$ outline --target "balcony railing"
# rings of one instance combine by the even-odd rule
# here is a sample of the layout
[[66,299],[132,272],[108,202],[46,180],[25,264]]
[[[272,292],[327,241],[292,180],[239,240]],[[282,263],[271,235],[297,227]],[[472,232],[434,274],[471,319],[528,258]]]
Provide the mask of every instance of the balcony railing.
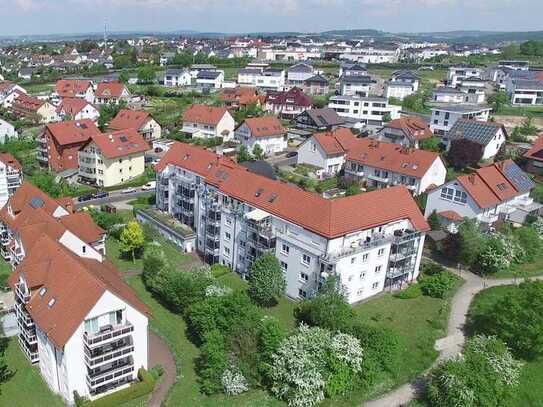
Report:
[[369,239],[364,241],[354,242],[351,246],[342,248],[338,251],[321,256],[321,259],[326,262],[330,261],[334,261],[344,257],[351,256],[358,253],[365,251],[370,248],[381,246],[385,245],[393,241],[396,238],[393,236],[389,236],[378,234],[373,234]]
[[85,349],[85,360],[86,364],[89,368],[93,368],[103,363],[112,361],[130,354],[134,351],[134,345],[131,343],[127,343],[122,346],[116,348],[112,348],[105,352],[98,355],[93,356],[89,354],[89,350]]
[[103,344],[113,339],[117,339],[134,331],[134,326],[128,322],[126,324],[115,326],[110,325],[103,328],[98,332],[94,334],[88,334],[86,331],[84,334],[84,340],[88,347],[93,347]]
[[18,340],[20,347],[25,355],[29,360],[32,363],[37,363],[39,360],[39,355],[37,351],[33,351],[28,348],[24,341],[20,336]]
[[110,369],[96,373],[91,374],[87,374],[86,380],[89,387],[94,388],[99,386],[104,385],[111,381],[116,380],[124,376],[133,375],[134,369],[134,364],[133,360],[129,360],[128,362],[122,365],[114,367]]

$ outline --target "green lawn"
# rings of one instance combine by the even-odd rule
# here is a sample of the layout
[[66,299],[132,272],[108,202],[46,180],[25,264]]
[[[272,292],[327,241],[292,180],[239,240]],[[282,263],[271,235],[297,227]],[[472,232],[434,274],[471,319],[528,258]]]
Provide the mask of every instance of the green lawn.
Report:
[[502,278],[523,277],[527,277],[539,275],[543,274],[543,254],[538,257],[532,262],[522,264],[514,266],[509,269],[502,270],[493,275],[489,276],[489,278]]
[[523,106],[512,106],[503,106],[497,113],[498,115],[513,116],[526,116],[528,113],[535,117],[539,117],[543,116],[543,107],[537,106],[539,107]]
[[[509,402],[508,407],[541,407],[543,403],[543,357],[535,360],[527,362],[524,366],[521,375],[520,384],[514,394],[513,399]],[[470,317],[480,322],[480,315],[485,315],[486,311],[492,308],[498,299],[509,293],[519,288],[515,286],[503,286],[501,287],[495,287],[487,289],[481,292],[475,297],[470,309]],[[474,334],[478,332],[483,332],[484,328],[484,323],[478,322],[471,327],[470,331]]]
[[55,84],[53,83],[40,83],[38,84],[22,85],[27,91],[30,95],[34,95],[44,93],[48,93],[54,90]]
[[49,389],[39,373],[39,368],[30,364],[21,351],[16,338],[10,338],[5,354],[5,362],[14,374],[7,382],[2,384],[0,396],[0,406],[43,407],[41,406],[54,407],[61,407],[65,405],[60,397],[53,394]]

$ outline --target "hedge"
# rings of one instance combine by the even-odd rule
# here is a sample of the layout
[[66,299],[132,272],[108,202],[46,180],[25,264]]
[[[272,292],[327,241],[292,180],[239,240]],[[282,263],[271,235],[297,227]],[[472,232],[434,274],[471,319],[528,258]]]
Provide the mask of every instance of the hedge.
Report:
[[139,398],[152,392],[154,389],[156,383],[154,378],[149,372],[142,368],[140,368],[138,372],[138,377],[140,381],[133,384],[129,387],[93,401],[83,404],[84,407],[115,407],[132,400]]

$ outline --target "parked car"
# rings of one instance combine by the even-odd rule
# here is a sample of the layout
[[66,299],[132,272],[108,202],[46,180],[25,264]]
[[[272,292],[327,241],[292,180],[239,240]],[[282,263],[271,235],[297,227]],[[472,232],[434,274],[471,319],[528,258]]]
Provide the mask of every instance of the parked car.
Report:
[[120,192],[123,194],[127,194],[131,193],[136,192],[136,188],[132,187],[130,187],[125,189],[124,189]]
[[143,191],[150,190],[154,190],[156,187],[156,181],[151,181],[142,186],[141,188]]
[[286,154],[286,158],[290,158],[295,157],[299,154],[295,151],[290,151],[292,152],[289,152]]
[[88,201],[94,199],[94,195],[92,194],[85,194],[87,195],[82,195],[78,197],[78,202],[83,202]]
[[94,199],[98,199],[107,198],[109,195],[109,193],[104,191],[101,191],[94,194]]

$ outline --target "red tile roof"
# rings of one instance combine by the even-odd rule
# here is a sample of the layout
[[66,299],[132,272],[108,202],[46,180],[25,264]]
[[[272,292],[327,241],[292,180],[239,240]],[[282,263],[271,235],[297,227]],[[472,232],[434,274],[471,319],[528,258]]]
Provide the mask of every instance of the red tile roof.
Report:
[[422,150],[406,148],[397,144],[381,142],[371,139],[366,138],[357,140],[356,144],[352,145],[347,155],[347,160],[357,162],[364,165],[408,175],[413,177],[422,178],[436,160],[441,160],[438,153]]
[[222,90],[220,96],[220,100],[223,102],[228,103],[237,102],[240,106],[244,106],[252,103],[256,103],[259,101],[259,97],[258,93],[256,89],[252,87],[238,87],[231,89],[227,88]]
[[224,115],[228,113],[227,109],[223,107],[217,107],[199,104],[194,104],[185,111],[183,115],[183,121],[186,122],[198,123],[212,125],[217,125],[224,116]]
[[14,157],[9,153],[0,153],[0,161],[4,163],[6,166],[11,167],[20,171],[22,171],[22,167],[15,157]]
[[145,111],[139,110],[124,109],[120,110],[113,120],[108,124],[108,129],[113,131],[134,128],[132,129],[140,130],[147,122],[151,118],[150,113]]
[[265,117],[249,118],[245,119],[244,122],[247,125],[251,132],[251,136],[258,138],[272,137],[283,136],[286,132],[280,121],[277,117],[273,116],[263,116]]
[[541,134],[536,140],[530,149],[524,156],[524,157],[537,161],[543,162],[543,134]]
[[95,97],[104,99],[113,98],[121,98],[123,91],[127,88],[124,84],[118,81],[111,81],[107,82],[100,82],[97,87],[95,94]]
[[73,97],[64,97],[61,102],[57,108],[57,113],[63,113],[72,117],[73,118],[78,114],[88,105],[91,104],[84,99]]
[[451,210],[447,210],[447,211],[438,212],[437,215],[452,221],[461,221],[463,218],[456,212]]
[[95,134],[91,136],[92,141],[99,147],[104,156],[110,159],[146,152],[151,148],[136,129],[127,129],[109,133],[99,134]]
[[346,154],[350,147],[354,145],[357,141],[351,130],[345,128],[341,128],[333,131],[313,134],[313,139],[319,144],[326,154],[330,156]]
[[297,187],[279,181],[275,181],[247,171],[246,167],[241,167],[200,148],[177,142],[163,158],[157,167],[157,171],[162,171],[170,163],[184,168],[205,177],[206,181],[216,186],[220,191],[277,216],[299,225],[315,233],[331,239],[353,232],[370,228],[400,219],[409,219],[416,230],[428,230],[429,227],[408,190],[402,186],[394,187],[334,200],[328,200],[317,194],[307,192]]
[[46,101],[30,96],[21,92],[18,92],[18,96],[13,102],[13,109],[17,111],[24,112],[22,111],[31,112],[36,112]]
[[312,99],[308,96],[299,88],[294,87],[289,90],[285,92],[277,91],[269,91],[266,96],[266,102],[275,105],[286,105],[306,107],[312,107]]
[[91,81],[87,80],[66,79],[62,79],[56,82],[55,89],[56,93],[62,98],[72,98],[77,97],[78,94],[85,94],[88,88],[91,87],[92,89],[92,85]]
[[81,120],[74,120],[47,124],[46,128],[55,141],[60,145],[66,145],[84,142],[89,140],[92,135],[99,134],[100,131],[93,121],[89,119],[85,119]]
[[428,123],[421,118],[416,116],[409,116],[407,117],[400,118],[391,121],[384,126],[384,129],[388,128],[402,130],[407,137],[413,140],[420,140],[430,138],[434,135],[433,134],[429,127]]

